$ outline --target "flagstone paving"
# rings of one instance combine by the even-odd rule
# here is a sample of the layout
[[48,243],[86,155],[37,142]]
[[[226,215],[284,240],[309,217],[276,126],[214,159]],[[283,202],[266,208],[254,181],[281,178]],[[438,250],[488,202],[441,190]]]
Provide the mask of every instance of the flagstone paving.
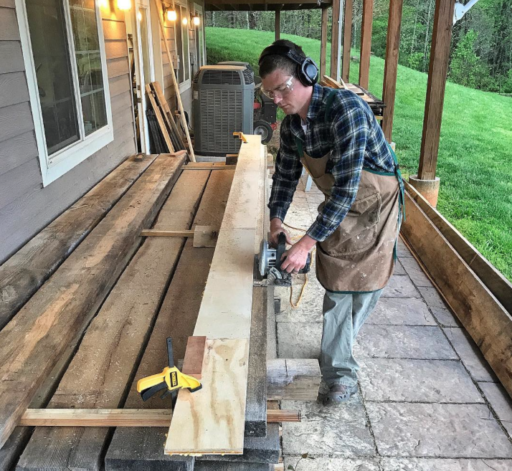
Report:
[[[345,405],[324,407],[319,404],[283,401],[280,407],[302,411],[302,421],[298,423],[284,423],[282,439],[284,469],[290,471],[512,471],[512,402],[476,346],[433,286],[404,243],[400,241],[397,252],[398,258],[394,273],[377,306],[361,330],[354,351],[360,365],[358,393]],[[300,306],[293,310],[289,303],[290,289],[276,288],[276,295],[280,300],[280,312],[276,312],[278,356],[282,358],[318,358],[322,331],[322,306],[324,290],[314,277],[314,264]],[[322,196],[314,185],[309,193],[304,193],[304,181],[300,182],[294,202],[285,222],[297,228],[307,229],[316,216]],[[297,301],[304,278],[298,277],[294,280],[293,299]],[[303,234],[291,228],[291,235],[297,239]]]

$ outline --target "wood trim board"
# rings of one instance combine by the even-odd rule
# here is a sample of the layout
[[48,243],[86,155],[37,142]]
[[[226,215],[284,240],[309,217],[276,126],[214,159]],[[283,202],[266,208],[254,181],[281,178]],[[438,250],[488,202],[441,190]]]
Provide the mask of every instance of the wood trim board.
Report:
[[410,196],[426,214],[431,221],[480,279],[507,310],[510,313],[512,313],[512,283],[505,278],[462,234],[434,208],[430,204],[415,188],[405,181],[405,186]]
[[[172,417],[172,411],[168,409],[27,409],[20,422],[20,426],[51,427],[155,427],[168,427]],[[277,409],[273,410],[269,409],[267,413],[267,423],[301,422],[301,415],[299,411]]]
[[507,391],[512,397],[512,317],[449,242],[414,199],[409,191],[405,191],[407,218],[401,229],[401,234],[427,272],[450,307],[478,346]]

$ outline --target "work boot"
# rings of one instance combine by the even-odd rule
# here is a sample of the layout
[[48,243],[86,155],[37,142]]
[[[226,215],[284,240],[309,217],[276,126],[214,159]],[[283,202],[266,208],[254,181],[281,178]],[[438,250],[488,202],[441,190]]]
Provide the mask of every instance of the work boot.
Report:
[[323,394],[321,392],[319,395],[319,401],[325,406],[343,403],[348,401],[358,390],[357,385],[350,386],[342,384],[335,384],[329,387],[329,391]]

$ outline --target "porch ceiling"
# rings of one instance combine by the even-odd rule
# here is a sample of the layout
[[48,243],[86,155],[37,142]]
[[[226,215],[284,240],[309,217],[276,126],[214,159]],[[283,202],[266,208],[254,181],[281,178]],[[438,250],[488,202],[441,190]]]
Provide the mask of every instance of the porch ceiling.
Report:
[[332,0],[253,0],[205,0],[205,9],[208,11],[264,11],[287,10],[313,9],[317,8],[328,7],[332,5]]

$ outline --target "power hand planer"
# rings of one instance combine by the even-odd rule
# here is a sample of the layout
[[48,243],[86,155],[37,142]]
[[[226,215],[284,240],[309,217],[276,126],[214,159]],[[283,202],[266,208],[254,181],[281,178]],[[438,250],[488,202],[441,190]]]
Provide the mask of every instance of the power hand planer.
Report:
[[[279,234],[277,248],[270,247],[267,240],[262,241],[259,257],[259,269],[260,275],[271,283],[278,286],[291,286],[291,281],[292,275],[280,267],[286,258],[282,256],[286,251],[286,236],[283,232]],[[305,274],[310,271],[311,259],[311,254],[308,254],[306,265],[297,273],[301,274]]]

